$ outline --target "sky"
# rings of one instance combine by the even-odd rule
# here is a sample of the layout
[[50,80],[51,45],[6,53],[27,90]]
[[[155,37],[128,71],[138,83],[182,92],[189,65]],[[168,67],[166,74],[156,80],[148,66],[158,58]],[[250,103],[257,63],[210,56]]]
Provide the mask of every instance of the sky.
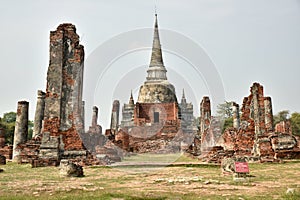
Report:
[[[249,89],[253,82],[259,82],[264,86],[265,96],[272,96],[273,110],[274,114],[282,110],[290,110],[290,112],[300,112],[300,94],[299,90],[300,82],[300,0],[150,0],[146,1],[136,0],[115,1],[89,0],[82,1],[78,0],[42,0],[10,1],[0,0],[0,40],[1,44],[0,53],[1,62],[0,85],[1,93],[0,116],[7,112],[16,111],[17,101],[26,100],[30,102],[29,117],[33,121],[38,89],[45,90],[47,70],[49,63],[49,33],[62,23],[72,23],[76,26],[81,42],[85,49],[84,96],[86,103],[86,123],[90,122],[92,106],[97,105],[100,110],[98,123],[105,129],[109,126],[111,106],[113,99],[119,99],[121,104],[127,103],[132,89],[136,101],[139,87],[145,80],[147,68],[149,64],[155,6],[158,14],[164,61],[167,71],[168,80],[175,86],[177,97],[179,101],[184,87],[187,99],[193,103],[195,115],[199,115],[199,103],[204,95],[212,96],[214,108],[224,100],[233,101],[242,104],[243,97],[249,96]],[[123,50],[122,48],[129,44],[133,44],[131,48]],[[98,61],[106,66],[97,66]],[[104,53],[111,52],[110,56]]]

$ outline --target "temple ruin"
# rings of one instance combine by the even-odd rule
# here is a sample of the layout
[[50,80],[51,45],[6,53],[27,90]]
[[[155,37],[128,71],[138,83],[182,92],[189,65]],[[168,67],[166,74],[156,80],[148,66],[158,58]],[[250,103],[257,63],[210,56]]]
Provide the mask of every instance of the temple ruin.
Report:
[[258,83],[254,83],[250,89],[250,95],[244,98],[241,110],[241,117],[239,110],[239,105],[233,101],[232,107],[233,115],[233,126],[226,129],[222,135],[221,130],[221,125],[216,117],[211,116],[211,112],[210,101],[208,97],[204,97],[200,105],[200,131],[199,135],[200,141],[196,144],[195,142],[190,148],[191,153],[198,156],[201,160],[209,162],[220,163],[223,158],[228,157],[246,157],[251,160],[270,161],[275,161],[281,158],[300,158],[300,147],[297,141],[299,141],[299,137],[293,136],[288,122],[282,122],[276,126],[276,131],[273,127],[273,118],[271,97],[265,97],[264,94],[263,87]]
[[210,97],[204,96],[200,104],[199,131],[195,123],[193,111],[194,107],[192,103],[188,103],[183,89],[180,103],[177,99],[174,85],[169,82],[167,76],[167,70],[164,64],[159,34],[157,15],[155,15],[154,32],[150,64],[148,68],[146,80],[140,87],[136,102],[131,92],[128,103],[124,103],[121,110],[119,100],[113,101],[110,119],[110,127],[103,132],[102,128],[98,123],[99,107],[93,106],[92,122],[87,131],[85,131],[85,109],[82,97],[83,90],[84,48],[80,42],[75,26],[68,23],[59,25],[56,30],[50,32],[50,59],[47,74],[46,91],[38,90],[32,139],[28,140],[28,109],[29,103],[25,101],[19,101],[17,107],[17,114],[13,145],[5,145],[5,130],[0,127],[0,157],[13,160],[19,163],[31,163],[33,167],[46,166],[58,166],[61,160],[68,160],[87,165],[95,165],[121,161],[123,156],[129,153],[170,153],[186,151],[204,162],[220,163],[225,157],[243,157],[249,160],[265,162],[266,161],[276,162],[282,158],[300,158],[300,138],[293,135],[290,122],[284,121],[274,125],[271,97],[265,97],[263,86],[255,82],[250,89],[250,95],[244,98],[241,108],[238,103],[232,102],[232,126],[222,131],[222,119],[212,115]]
[[[50,32],[50,60],[47,75],[47,79],[46,92],[39,90],[34,121],[34,125],[33,138],[27,142],[28,112],[29,103],[24,101],[18,102],[17,116],[13,149],[13,159],[19,163],[31,163],[33,167],[44,166],[57,166],[62,159],[74,160],[86,164],[101,164],[94,154],[96,145],[103,146],[105,142],[105,138],[102,134],[102,128],[97,124],[98,112],[98,108],[94,106],[92,125],[86,133],[84,129],[84,103],[82,99],[84,60],[84,47],[79,44],[79,37],[73,24],[60,24],[56,30]],[[5,155],[2,147],[0,153]],[[1,147],[5,145],[1,139]],[[0,136],[2,139],[3,132]]]

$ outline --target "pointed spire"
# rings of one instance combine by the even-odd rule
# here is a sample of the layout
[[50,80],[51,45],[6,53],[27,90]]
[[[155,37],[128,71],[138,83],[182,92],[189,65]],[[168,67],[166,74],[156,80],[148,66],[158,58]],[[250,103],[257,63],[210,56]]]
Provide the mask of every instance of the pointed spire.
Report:
[[129,100],[129,104],[133,105],[134,103],[133,95],[132,94],[132,89],[131,91],[131,95]]
[[183,88],[182,98],[185,99],[185,93]]
[[152,51],[150,65],[148,71],[147,81],[158,81],[167,80],[166,73],[167,71],[164,66],[162,54],[161,46],[159,37],[158,26],[157,14],[155,13],[154,33],[153,40]]
[[163,61],[161,47],[159,35],[158,29],[158,25],[157,14],[155,14],[154,34],[152,49],[152,52],[150,66],[154,66],[161,65],[163,66]]
[[184,89],[183,90],[181,102],[181,104],[186,104],[186,101]]

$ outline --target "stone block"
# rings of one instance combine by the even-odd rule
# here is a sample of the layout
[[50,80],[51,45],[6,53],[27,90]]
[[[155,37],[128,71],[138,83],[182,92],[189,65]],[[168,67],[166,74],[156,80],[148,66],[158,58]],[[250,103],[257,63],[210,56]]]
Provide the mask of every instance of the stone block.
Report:
[[0,165],[5,165],[6,163],[6,157],[2,155],[0,155]]
[[64,159],[60,161],[60,165],[59,167],[60,171],[60,175],[62,176],[71,177],[83,177],[84,175],[83,171],[83,167],[70,161],[66,159]]

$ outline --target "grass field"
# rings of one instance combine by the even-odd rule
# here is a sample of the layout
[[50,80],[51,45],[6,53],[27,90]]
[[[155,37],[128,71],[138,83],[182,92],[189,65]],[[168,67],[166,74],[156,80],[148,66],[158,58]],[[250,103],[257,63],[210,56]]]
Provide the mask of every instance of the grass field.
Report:
[[[33,168],[29,165],[19,165],[10,162],[6,165],[0,166],[5,171],[0,174],[0,199],[111,199],[116,200],[127,199],[193,199],[262,199],[266,200],[271,199],[300,199],[300,161],[291,161],[281,164],[250,164],[250,176],[246,182],[234,182],[232,176],[223,176],[219,166],[207,165],[199,165],[196,161],[184,156],[176,155],[166,155],[167,157],[159,155],[137,155],[125,159],[125,162],[147,162],[149,157],[153,158],[152,162],[162,162],[172,158],[177,158],[175,162],[189,162],[188,167],[184,166],[176,167],[164,167],[148,170],[144,167],[142,173],[138,167],[131,167],[129,171],[125,168],[101,167],[84,167],[85,176],[81,178],[60,177],[58,168],[54,167],[38,168]],[[292,190],[293,194],[286,194],[286,190]]]

